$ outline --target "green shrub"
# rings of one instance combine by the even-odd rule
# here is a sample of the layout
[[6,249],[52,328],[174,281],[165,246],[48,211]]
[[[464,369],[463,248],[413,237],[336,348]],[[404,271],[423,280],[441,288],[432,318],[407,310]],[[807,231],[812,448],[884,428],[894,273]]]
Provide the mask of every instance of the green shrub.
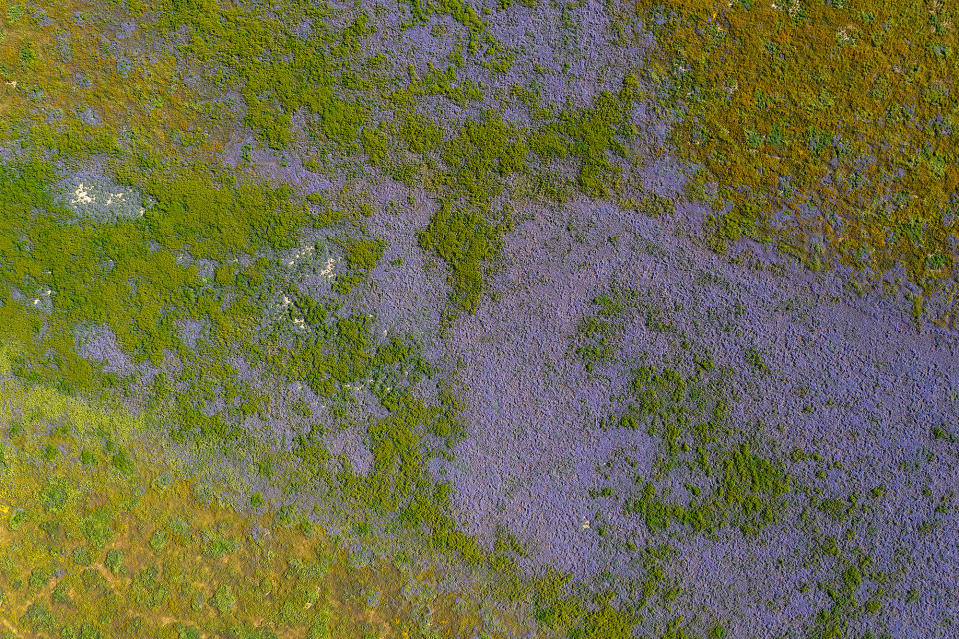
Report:
[[120,576],[124,571],[124,566],[125,554],[122,550],[116,549],[110,549],[106,554],[104,563],[114,576]]
[[379,238],[374,239],[368,238],[350,238],[346,243],[344,248],[348,267],[352,269],[359,269],[367,272],[373,269],[381,258],[385,247],[384,241]]
[[226,615],[234,610],[236,606],[236,600],[229,586],[221,583],[216,589],[211,600],[211,605],[222,615]]
[[419,243],[422,248],[437,253],[451,268],[451,282],[456,303],[467,312],[474,312],[477,308],[484,288],[483,271],[483,262],[497,255],[501,249],[501,237],[508,228],[508,224],[492,225],[473,209],[467,208],[453,209],[448,202],[444,201],[426,229],[419,235]]

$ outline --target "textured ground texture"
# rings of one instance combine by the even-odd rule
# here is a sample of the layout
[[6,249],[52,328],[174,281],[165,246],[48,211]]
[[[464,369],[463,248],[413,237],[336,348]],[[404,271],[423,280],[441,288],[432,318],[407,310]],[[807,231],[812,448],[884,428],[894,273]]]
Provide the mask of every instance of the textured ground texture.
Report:
[[882,0],[677,1],[451,0],[332,3],[297,0],[0,0],[0,638],[398,638],[946,638],[959,636],[959,114],[959,16],[949,2],[888,3]]

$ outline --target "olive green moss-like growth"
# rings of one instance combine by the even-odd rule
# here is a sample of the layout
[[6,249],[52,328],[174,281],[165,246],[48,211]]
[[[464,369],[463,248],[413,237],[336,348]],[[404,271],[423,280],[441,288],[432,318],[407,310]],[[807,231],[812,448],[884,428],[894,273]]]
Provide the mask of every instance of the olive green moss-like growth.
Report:
[[467,30],[467,51],[470,55],[479,56],[484,67],[489,68],[501,73],[508,71],[512,64],[512,57],[502,44],[490,32],[487,25],[479,16],[470,4],[461,0],[439,0],[431,2],[423,2],[419,0],[408,0],[410,20],[402,24],[401,29],[420,24],[429,24],[432,15],[448,15]]
[[[12,287],[53,301],[48,321],[57,326],[45,338],[56,345],[56,356],[42,367],[18,371],[39,378],[49,374],[66,383],[81,384],[90,381],[90,368],[77,358],[69,338],[78,325],[105,324],[116,334],[121,346],[137,360],[160,361],[164,350],[186,355],[174,329],[176,320],[206,318],[215,326],[228,330],[230,325],[250,321],[237,303],[228,322],[210,282],[200,278],[196,266],[184,264],[180,256],[226,261],[267,246],[271,251],[289,248],[298,228],[307,218],[305,209],[295,203],[288,189],[259,189],[250,184],[217,185],[217,177],[201,167],[175,178],[156,176],[139,186],[157,202],[141,219],[98,225],[73,223],[70,212],[54,203],[49,188],[51,169],[43,163],[29,162],[20,166],[4,167],[0,175],[0,197],[11,200],[0,221],[8,229],[0,246],[0,276],[6,296]],[[31,326],[40,309],[5,298],[3,312],[24,319],[5,325],[5,331]],[[29,350],[34,337],[21,334],[9,336]],[[11,203],[35,203],[28,212]]]
[[484,261],[496,256],[501,249],[502,235],[510,230],[509,220],[496,225],[491,224],[472,208],[454,208],[449,202],[444,201],[426,229],[419,236],[420,247],[435,252],[449,264],[451,271],[450,282],[453,288],[453,299],[457,306],[469,312],[476,311],[484,289]]
[[[197,478],[177,463],[170,464],[157,455],[159,440],[141,441],[132,418],[44,390],[24,388],[8,380],[1,391],[0,428],[4,449],[12,454],[0,475],[0,617],[13,636],[94,638],[120,636],[155,637],[245,636],[254,637],[304,636],[357,637],[373,631],[378,636],[408,636],[422,625],[419,615],[404,603],[403,588],[437,588],[430,575],[402,572],[385,560],[364,568],[350,567],[346,556],[321,529],[298,522],[293,510],[247,516],[224,506],[201,503],[193,495]],[[457,626],[481,627],[477,607],[454,595],[433,595],[429,601],[434,611]],[[131,470],[125,474],[104,461],[80,464],[81,451],[101,448],[106,426],[115,426],[120,443],[103,448],[105,455],[122,444]],[[30,414],[30,429],[10,430],[12,409]],[[375,607],[353,593],[373,590],[382,593]],[[45,459],[43,450],[52,443],[62,452],[55,460]],[[435,637],[454,636],[437,627]],[[56,423],[51,436],[44,427]],[[492,631],[491,637],[510,636]]]
[[[447,198],[443,198],[429,225],[419,236],[420,247],[437,254],[450,266],[454,305],[468,312],[474,312],[478,306],[484,289],[484,262],[498,254],[502,236],[511,228],[508,220],[495,225],[489,222],[491,202],[504,191],[506,180],[511,174],[527,171],[528,148],[520,132],[500,118],[488,116],[482,123],[467,122],[442,148],[442,159],[449,170],[441,172],[438,178],[441,193],[446,193],[465,204],[452,205]],[[423,146],[418,141],[435,135],[428,126],[417,125],[414,119],[405,126],[413,148]]]
[[[303,108],[310,113],[309,131],[320,141],[351,152],[360,151],[360,134],[367,122],[367,111],[358,95],[372,89],[375,80],[370,67],[361,75],[356,72],[363,64],[360,41],[371,32],[369,16],[361,11],[342,29],[331,29],[324,24],[331,11],[328,7],[283,3],[274,18],[246,8],[213,1],[200,4],[175,3],[164,12],[172,27],[184,26],[193,35],[179,53],[192,64],[200,63],[211,81],[218,87],[239,88],[247,109],[242,122],[254,131],[264,143],[276,147],[286,147],[293,139],[292,114]],[[298,20],[310,20],[314,26],[309,38],[301,38],[292,30]],[[367,133],[370,151],[376,146]]]
[[370,273],[377,265],[386,246],[382,239],[366,237],[358,231],[334,240],[342,249],[347,268],[333,276],[333,288],[336,293],[345,294],[350,292],[367,280]]
[[555,112],[549,108],[530,108],[535,124],[528,133],[526,144],[531,152],[546,168],[533,170],[534,178],[542,182],[553,169],[551,163],[571,162],[576,173],[574,191],[591,198],[607,197],[621,190],[621,176],[627,160],[631,159],[631,150],[636,139],[637,131],[632,121],[632,108],[640,97],[637,76],[633,73],[626,73],[621,87],[617,92],[603,91],[596,96],[590,106],[578,108],[568,107]]
[[626,159],[628,155],[628,144],[634,133],[631,117],[633,103],[637,96],[638,82],[634,74],[628,74],[624,79],[622,89],[616,94],[606,91],[602,92],[591,106],[577,113],[565,114],[561,117],[560,129],[565,135],[570,154],[580,161],[577,179],[579,188],[588,197],[605,197],[616,184],[622,169],[612,161],[611,156]]
[[685,0],[664,5],[644,1],[636,7],[659,44],[659,58],[651,65],[650,78],[663,84],[662,99],[681,109],[683,120],[674,130],[674,144],[683,158],[703,168],[691,189],[711,200],[715,210],[707,226],[716,249],[744,237],[778,242],[817,269],[827,266],[834,255],[844,264],[883,273],[898,262],[904,264],[910,277],[929,294],[947,285],[954,272],[959,219],[955,214],[959,172],[956,167],[958,113],[952,90],[957,72],[959,42],[954,11],[945,3],[904,7],[879,0],[852,2],[750,3]]
[[398,127],[398,135],[401,142],[412,152],[418,154],[423,154],[440,147],[444,137],[444,132],[435,122],[425,116],[414,113],[404,115]]
[[518,130],[498,117],[489,117],[486,121],[479,123],[467,122],[454,137],[446,143],[442,155],[451,172],[450,184],[455,194],[464,194],[473,204],[488,205],[492,199],[501,193],[503,188],[503,178],[526,169],[528,151],[527,146]]
[[[666,532],[676,523],[696,533],[710,533],[726,526],[736,526],[745,533],[754,532],[774,521],[791,489],[791,479],[781,463],[757,455],[746,442],[735,443],[743,437],[727,424],[729,409],[722,376],[715,373],[712,366],[699,363],[693,375],[684,375],[675,370],[644,366],[635,371],[630,391],[633,399],[617,419],[609,420],[616,427],[629,429],[644,428],[647,433],[662,442],[661,452],[654,460],[652,478],[635,477],[636,490],[623,503],[624,512],[640,516],[650,532]],[[657,486],[664,483],[683,482],[689,495],[688,501],[672,499]]]
[[[299,227],[308,217],[307,209],[293,201],[289,189],[257,189],[234,182],[220,183],[220,176],[201,168],[181,171],[177,177],[156,175],[138,185],[153,196],[156,204],[140,218],[108,224],[87,224],[53,202],[47,185],[54,180],[48,165],[36,161],[7,167],[0,176],[0,195],[12,202],[33,203],[28,213],[16,206],[5,207],[0,223],[10,228],[4,237],[18,240],[0,245],[3,262],[0,273],[7,295],[0,310],[10,321],[4,324],[7,339],[23,347],[14,359],[14,370],[24,379],[55,382],[65,389],[92,388],[111,381],[111,376],[100,377],[90,363],[78,356],[72,335],[76,329],[79,341],[87,327],[104,324],[118,337],[119,345],[137,361],[150,360],[157,365],[168,352],[190,363],[203,362],[203,373],[188,365],[181,380],[193,388],[191,394],[173,396],[171,382],[161,375],[155,379],[155,406],[174,398],[177,430],[228,438],[231,428],[221,415],[206,416],[197,407],[199,401],[213,401],[224,391],[228,404],[237,396],[241,413],[257,412],[263,400],[233,380],[235,372],[218,364],[224,355],[221,347],[245,345],[263,315],[264,259],[256,260],[245,269],[234,262],[240,256],[258,251],[277,252],[291,247]],[[210,330],[193,352],[179,339],[178,321],[202,321]],[[202,277],[191,260],[199,258],[220,262],[213,278]],[[36,303],[18,301],[8,296],[11,289],[33,293]],[[44,321],[51,329],[42,337],[37,330]]]
[[[604,92],[587,108],[565,110],[557,115],[550,114],[532,130],[520,130],[493,113],[486,113],[482,122],[468,122],[443,144],[441,155],[445,168],[438,170],[433,184],[443,200],[439,210],[420,237],[420,245],[439,254],[450,265],[455,304],[469,312],[476,311],[483,288],[483,262],[498,254],[499,237],[510,230],[509,222],[492,224],[491,203],[514,182],[526,182],[526,187],[533,196],[556,200],[561,194],[551,167],[536,168],[529,163],[531,154],[547,161],[572,162],[577,173],[576,190],[589,197],[605,197],[618,188],[622,160],[628,157],[628,146],[635,133],[631,121],[632,106],[637,97],[637,79],[630,73],[624,80],[622,89],[618,93]],[[401,130],[411,151],[426,151],[429,140],[439,141],[439,132],[427,123],[412,117],[407,119]],[[446,203],[447,196],[454,201],[465,200],[464,209]]]
[[524,595],[532,602],[536,618],[540,623],[551,629],[559,630],[568,629],[567,637],[582,639],[627,639],[633,636],[633,628],[638,620],[637,615],[620,610],[611,603],[610,592],[599,592],[589,600],[567,595],[572,584],[570,576],[549,569],[541,577],[536,580]]
[[418,74],[412,65],[408,66],[407,73],[408,79],[406,85],[393,90],[388,97],[392,106],[406,110],[431,97],[442,96],[460,108],[465,108],[471,103],[483,100],[484,95],[478,86],[467,79],[459,79],[456,75],[456,69],[453,65],[441,70],[431,62],[427,62],[427,73],[422,75]]

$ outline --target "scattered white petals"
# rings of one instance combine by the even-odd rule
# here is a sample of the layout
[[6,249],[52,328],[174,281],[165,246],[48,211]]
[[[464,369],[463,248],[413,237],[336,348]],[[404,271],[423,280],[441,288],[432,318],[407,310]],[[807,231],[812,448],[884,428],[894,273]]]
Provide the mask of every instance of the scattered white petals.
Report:
[[329,278],[327,279],[332,279],[333,275],[333,268],[336,262],[335,258],[329,257],[324,268],[320,271],[320,275]]
[[89,192],[85,189],[82,183],[79,184],[74,192],[75,199],[70,202],[74,204],[80,203],[87,204],[94,202],[94,197],[90,196]]

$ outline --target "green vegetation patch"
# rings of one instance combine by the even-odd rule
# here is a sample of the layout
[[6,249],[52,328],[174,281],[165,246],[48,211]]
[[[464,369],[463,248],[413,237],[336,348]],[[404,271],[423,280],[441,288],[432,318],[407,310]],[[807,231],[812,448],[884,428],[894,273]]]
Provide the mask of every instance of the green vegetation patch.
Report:
[[[781,463],[754,453],[743,433],[728,424],[729,404],[722,371],[716,371],[710,362],[701,359],[690,376],[668,368],[660,370],[647,365],[635,370],[630,390],[632,399],[618,417],[613,416],[607,422],[610,427],[641,429],[661,443],[661,451],[654,459],[651,477],[635,476],[636,489],[626,496],[623,507],[626,512],[640,516],[651,531],[667,531],[675,522],[697,533],[714,532],[723,526],[736,526],[745,533],[754,532],[776,520],[792,488],[790,477]],[[685,499],[673,498],[660,487],[677,483],[684,485]]]
[[459,307],[469,312],[476,311],[484,289],[484,261],[499,255],[502,244],[502,236],[511,228],[508,220],[495,225],[488,222],[486,218],[470,207],[454,207],[447,201],[443,201],[428,226],[419,236],[420,247],[438,254],[450,267],[450,280],[453,290],[453,299]]
[[[349,565],[348,557],[325,531],[313,525],[289,525],[303,520],[295,512],[273,511],[254,515],[196,498],[197,476],[161,454],[163,433],[146,436],[139,428],[123,429],[120,424],[133,425],[133,418],[43,389],[28,389],[8,380],[1,391],[0,424],[9,425],[15,411],[30,410],[36,426],[4,441],[14,455],[0,481],[0,513],[28,512],[15,526],[6,517],[0,525],[0,614],[13,635],[89,638],[115,636],[197,637],[215,635],[273,637],[281,635],[361,637],[371,632],[401,637],[423,628],[419,612],[408,605],[403,593],[419,587],[434,593],[427,602],[437,614],[465,627],[481,627],[477,608],[470,608],[454,594],[437,594],[436,581],[429,574],[400,569],[386,560],[360,568]],[[111,425],[129,455],[132,471],[125,475],[105,463],[87,467],[73,462],[85,450],[100,446]],[[374,590],[382,594],[374,609],[354,593]],[[46,460],[42,449],[51,442],[62,449],[63,457]],[[53,433],[44,427],[55,422],[62,426]],[[493,630],[491,638],[511,635]],[[50,516],[55,526],[42,524]]]
[[743,236],[782,242],[818,268],[829,264],[826,249],[842,263],[882,274],[899,262],[927,295],[948,285],[954,272],[959,228],[956,187],[959,182],[955,96],[959,45],[955,13],[947,3],[903,7],[878,0],[847,2],[720,3],[709,0],[686,0],[665,6],[651,1],[636,6],[659,43],[659,59],[651,66],[650,77],[662,85],[661,99],[679,109],[683,116],[672,137],[682,157],[703,169],[692,188],[704,196],[703,185],[711,182],[714,212],[707,224],[718,249]]

